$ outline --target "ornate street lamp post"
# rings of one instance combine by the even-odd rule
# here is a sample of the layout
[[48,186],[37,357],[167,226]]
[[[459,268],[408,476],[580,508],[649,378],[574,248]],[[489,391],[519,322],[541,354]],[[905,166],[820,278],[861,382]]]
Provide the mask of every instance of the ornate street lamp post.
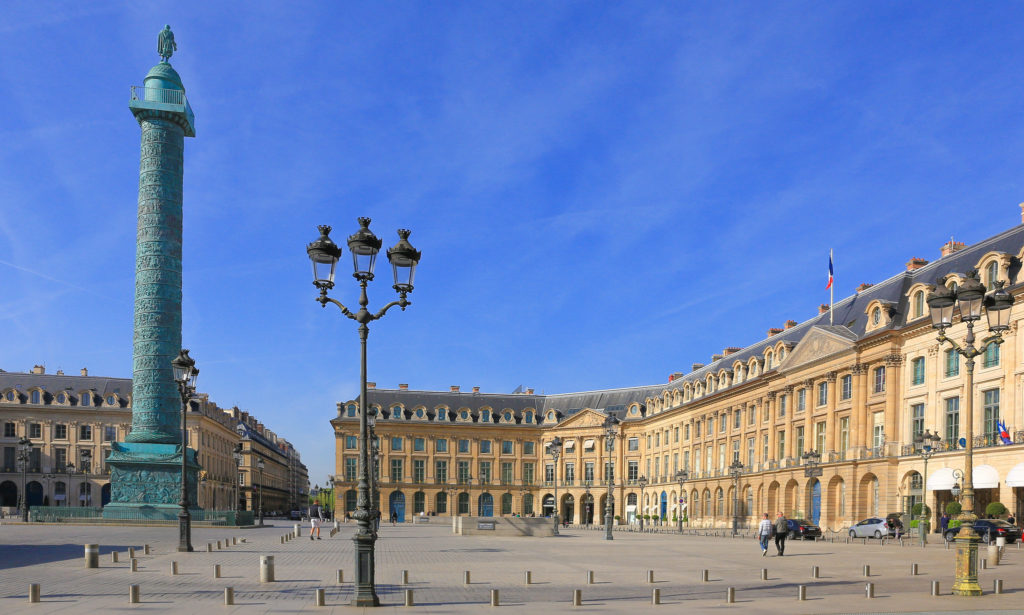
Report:
[[689,477],[689,473],[685,468],[676,472],[675,479],[679,486],[679,494],[677,498],[677,527],[678,533],[682,534],[683,524],[682,504],[683,496],[683,486]]
[[639,509],[641,513],[638,515],[639,521],[639,528],[641,532],[643,532],[644,526],[644,514],[646,509],[644,503],[644,491],[648,483],[648,479],[643,474],[638,478],[637,483],[641,490]]
[[334,287],[334,274],[341,250],[329,237],[331,226],[319,226],[320,238],[307,246],[307,252],[313,264],[314,284],[321,294],[315,299],[325,307],[328,302],[335,304],[345,316],[359,323],[358,330],[361,344],[360,435],[360,456],[356,518],[359,526],[354,536],[356,561],[353,606],[379,606],[379,599],[375,590],[375,559],[374,550],[376,534],[371,525],[374,510],[370,499],[369,472],[370,460],[368,424],[367,379],[367,350],[368,324],[383,317],[390,308],[398,305],[403,311],[410,303],[406,296],[413,291],[414,274],[422,254],[407,241],[411,231],[403,229],[398,230],[400,241],[386,252],[393,269],[394,289],[399,295],[399,300],[391,302],[374,314],[368,311],[367,284],[374,279],[374,264],[383,242],[369,230],[370,218],[360,217],[360,229],[348,238],[347,243],[353,257],[354,277],[360,285],[359,310],[354,313],[338,301],[328,296],[328,291]]
[[258,504],[258,525],[262,528],[264,525],[264,513],[262,499],[264,487],[263,486],[263,471],[266,465],[261,457],[256,460],[256,467],[258,471],[258,485],[259,489]]
[[181,468],[180,499],[179,504],[181,509],[178,514],[179,528],[179,544],[177,550],[181,552],[192,552],[193,548],[191,544],[191,518],[189,508],[189,498],[187,480],[187,454],[188,450],[187,425],[187,415],[188,405],[195,392],[195,384],[199,371],[195,366],[195,361],[190,357],[188,349],[181,349],[178,356],[172,362],[174,378],[177,385],[181,401]]
[[21,504],[21,516],[23,522],[28,522],[29,518],[29,507],[27,493],[27,475],[29,463],[31,458],[32,444],[31,440],[26,437],[22,437],[19,441],[17,447],[17,461],[21,467],[22,475]]
[[606,468],[606,478],[608,485],[606,497],[605,518],[605,540],[613,540],[612,525],[614,518],[614,497],[613,493],[614,479],[614,465],[612,459],[612,454],[614,450],[614,444],[618,434],[620,421],[613,415],[609,415],[605,422],[606,434],[606,449],[607,453]]
[[237,512],[239,511],[240,489],[240,467],[243,459],[242,450],[242,445],[239,441],[236,445],[233,451],[232,455],[236,468],[233,481],[234,487],[232,492],[234,497],[234,503],[231,509]]
[[92,452],[87,449],[80,452],[82,466],[81,471],[83,475],[83,482],[80,486],[80,491],[85,490],[79,497],[80,505],[84,496],[85,505],[91,505],[91,487],[88,479],[91,469],[91,460]]
[[924,462],[924,466],[922,478],[922,510],[919,519],[919,528],[920,541],[923,546],[927,544],[927,535],[930,529],[930,510],[928,505],[927,484],[927,470],[929,458],[935,453],[935,448],[941,440],[940,435],[931,433],[929,429],[922,434],[917,434],[914,438],[913,442],[916,449]]
[[[985,287],[979,282],[977,269],[969,270],[959,288],[955,290],[945,287],[945,277],[938,279],[939,285],[932,288],[927,300],[933,327],[938,331],[939,344],[949,343],[953,350],[964,357],[966,365],[965,392],[965,433],[966,445],[964,467],[963,504],[959,518],[967,530],[961,529],[956,539],[956,578],[952,588],[954,594],[976,596],[982,593],[978,580],[978,536],[972,527],[976,517],[974,509],[975,502],[973,480],[973,414],[975,357],[983,353],[989,344],[1002,344],[1002,333],[1008,329],[1013,296],[1003,288],[1003,282],[996,281],[992,292],[986,296]],[[967,333],[962,345],[948,338],[944,332],[952,325],[954,303],[958,309],[962,321],[966,323]],[[980,347],[975,346],[974,322],[980,319],[983,303],[986,308],[986,314],[991,335],[981,341]]]
[[733,510],[732,529],[732,536],[737,535],[738,527],[739,511],[738,507],[739,499],[740,479],[744,466],[737,456],[728,468],[731,476],[734,480],[734,489],[732,506]]
[[553,512],[553,531],[554,535],[559,535],[559,512],[558,489],[558,460],[561,452],[562,442],[561,438],[555,437],[548,445],[548,451],[553,460],[554,503]]
[[375,433],[375,429],[376,411],[371,409],[367,419],[367,423],[370,442],[370,460],[371,466],[369,470],[369,491],[371,518],[374,531],[379,531],[380,517],[379,487],[378,483],[379,471],[379,459],[380,455],[379,446],[379,441]]

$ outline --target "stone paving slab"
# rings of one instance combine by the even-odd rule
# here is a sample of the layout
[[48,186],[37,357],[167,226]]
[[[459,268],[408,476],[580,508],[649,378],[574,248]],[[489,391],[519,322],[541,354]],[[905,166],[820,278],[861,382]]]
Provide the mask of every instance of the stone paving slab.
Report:
[[[636,610],[765,613],[937,612],[962,611],[1020,612],[1024,596],[1024,551],[1010,545],[1002,565],[981,572],[982,598],[930,597],[930,581],[938,579],[947,595],[953,580],[953,552],[939,543],[928,547],[869,544],[788,542],[786,557],[762,557],[755,539],[616,533],[614,541],[605,541],[599,531],[569,530],[555,538],[452,537],[449,527],[405,524],[382,526],[377,548],[377,587],[384,609],[359,609],[347,606],[352,594],[354,525],[344,525],[337,536],[312,542],[305,536],[280,545],[280,538],[292,524],[258,529],[194,529],[195,553],[176,553],[176,528],[92,527],[48,525],[0,525],[0,613],[56,613],[70,608],[76,613],[211,611],[227,613],[339,613],[372,612],[473,613],[491,610],[512,613],[622,613]],[[258,583],[259,556],[274,555],[277,581],[267,585]],[[100,569],[84,569],[82,544],[101,544]],[[207,554],[206,543],[235,536],[247,542]],[[43,603],[27,604],[28,584],[41,583]],[[138,546],[139,572],[131,572],[126,547]],[[128,585],[140,584],[142,604],[128,604]],[[235,587],[235,606],[223,606],[223,588]],[[325,587],[326,607],[313,607],[314,590]],[[406,588],[413,589],[417,607],[402,608]],[[493,610],[489,605],[491,588],[499,589],[502,606]],[[573,589],[583,590],[583,608],[570,606]],[[991,594],[993,578],[1004,579],[1004,595]],[[725,604],[726,587],[736,587],[736,604]],[[876,599],[864,598],[865,582],[875,583]],[[797,601],[797,585],[806,584],[808,601]],[[651,589],[660,588],[662,605],[651,605]],[[534,585],[524,586],[524,571],[532,570]],[[646,584],[646,570],[655,570],[656,584]],[[401,586],[401,570],[409,570],[410,585]],[[335,584],[337,569],[344,569],[345,584]],[[119,550],[121,562],[111,564],[109,552]],[[222,579],[213,578],[213,564],[221,564]],[[463,585],[463,570],[471,570],[471,585]],[[171,561],[179,562],[179,576],[170,575]],[[586,584],[587,570],[595,571],[595,585]],[[811,579],[811,566],[820,566],[820,579]],[[709,569],[709,583],[700,582],[701,569]],[[911,563],[919,563],[920,575],[910,576]],[[862,565],[871,565],[871,578],[862,577]],[[141,554],[144,543],[152,544],[152,555]],[[768,581],[760,581],[760,568],[768,568]]]

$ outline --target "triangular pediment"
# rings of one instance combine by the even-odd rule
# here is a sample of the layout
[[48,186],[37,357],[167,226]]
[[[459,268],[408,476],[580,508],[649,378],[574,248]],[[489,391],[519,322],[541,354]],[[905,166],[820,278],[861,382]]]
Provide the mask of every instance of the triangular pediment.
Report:
[[570,427],[574,428],[593,427],[602,427],[607,417],[604,413],[591,409],[587,408],[578,412],[571,417],[559,423],[558,427],[563,428]]
[[780,365],[778,369],[782,372],[790,371],[821,360],[852,351],[855,345],[852,332],[847,329],[839,327],[832,327],[837,331],[832,331],[817,326],[811,328],[795,348]]

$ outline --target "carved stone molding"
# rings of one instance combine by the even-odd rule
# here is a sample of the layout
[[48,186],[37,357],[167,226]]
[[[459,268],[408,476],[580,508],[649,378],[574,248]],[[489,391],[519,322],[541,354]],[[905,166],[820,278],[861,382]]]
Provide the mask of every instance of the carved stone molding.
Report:
[[831,383],[835,383],[837,379],[838,375],[838,371],[831,371],[826,374],[826,380]]
[[775,391],[768,391],[765,395],[766,399],[770,400],[774,400],[776,398],[777,392]]
[[868,370],[868,365],[860,363],[856,363],[850,368],[852,374],[857,375],[861,375],[866,374]]
[[794,389],[794,385],[787,385],[783,387],[783,391],[786,393],[792,393]]
[[904,355],[895,353],[885,356],[885,362],[887,366],[892,367],[897,367],[901,366],[904,360]]

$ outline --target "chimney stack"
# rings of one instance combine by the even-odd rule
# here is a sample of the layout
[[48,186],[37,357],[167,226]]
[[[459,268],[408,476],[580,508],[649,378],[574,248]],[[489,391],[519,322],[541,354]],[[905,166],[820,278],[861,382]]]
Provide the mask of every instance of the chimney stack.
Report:
[[913,271],[921,268],[927,265],[929,261],[922,258],[917,257],[913,257],[906,263],[906,267],[907,271]]
[[406,383],[400,383],[399,385],[399,389],[402,390],[408,390],[408,386],[410,386]]
[[450,388],[450,392],[457,393],[461,390],[459,385],[451,385]]
[[785,323],[785,329],[790,329],[798,325],[797,321],[793,320],[787,320]]
[[680,372],[675,372],[671,374],[670,373],[669,380],[670,383],[677,379],[682,377],[684,375]]
[[767,332],[767,336],[770,337],[780,333],[784,330],[780,328],[769,328]]
[[367,389],[375,389],[376,385],[376,383],[374,382],[369,382],[368,380],[367,385]]
[[819,307],[819,314],[824,314],[828,312],[829,310],[829,305],[827,304],[820,304]]
[[704,364],[700,363],[692,363],[691,367],[691,371],[696,371],[704,367]]
[[527,395],[533,395],[534,393],[534,389],[532,388],[528,388],[526,392]]
[[869,283],[862,283],[856,288],[856,292],[861,292],[873,286],[873,284]]
[[728,356],[735,353],[740,351],[742,349],[738,347],[728,347],[723,350],[723,356]]
[[34,374],[45,374],[45,367],[42,365],[34,365],[32,372]]
[[712,355],[711,360],[713,362],[717,361],[723,358],[723,355],[719,354],[716,354]]
[[56,372],[56,375],[64,375],[64,374],[63,370],[58,369]]
[[472,388],[472,392],[474,393],[478,393],[480,392],[480,388],[479,386],[475,386]]
[[952,239],[941,247],[941,256],[945,257],[963,249],[967,246],[964,242],[959,242],[955,241],[951,238]]

